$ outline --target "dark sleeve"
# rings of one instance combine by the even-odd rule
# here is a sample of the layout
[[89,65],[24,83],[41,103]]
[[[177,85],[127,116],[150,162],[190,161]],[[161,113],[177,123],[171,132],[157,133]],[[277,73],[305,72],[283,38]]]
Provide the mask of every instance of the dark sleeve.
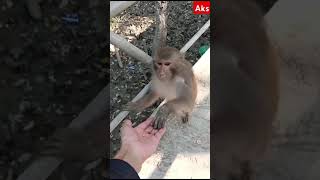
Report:
[[110,175],[110,179],[140,179],[140,177],[138,175],[138,174],[132,166],[126,162],[122,160],[116,159],[111,159],[110,162],[110,170],[109,168]]

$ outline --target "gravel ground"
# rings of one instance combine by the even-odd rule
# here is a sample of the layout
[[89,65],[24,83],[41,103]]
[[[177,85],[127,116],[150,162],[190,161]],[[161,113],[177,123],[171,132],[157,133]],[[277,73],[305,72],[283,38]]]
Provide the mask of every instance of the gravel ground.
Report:
[[[94,6],[95,1],[90,1],[91,4],[81,1],[64,0],[60,1],[51,0],[43,1],[39,4],[33,3],[37,1],[0,0],[0,130],[0,179],[14,180],[33,159],[38,152],[40,147],[57,128],[65,127],[97,94],[107,83],[107,74],[105,49],[107,45],[107,40],[99,30],[100,24],[93,18],[93,14],[99,12]],[[66,22],[63,18],[68,14],[76,14],[79,18],[79,22]]]
[[[111,84],[111,102],[110,120],[117,116],[120,111],[120,107],[133,99],[143,88],[150,81],[151,70],[148,66],[132,58],[120,51],[121,59],[123,64],[123,68],[120,67],[116,59],[115,53],[111,52],[110,66]],[[110,30],[125,37],[133,44],[151,56],[152,54],[152,47],[155,30],[155,12],[156,2],[148,1],[138,2],[116,17],[111,19],[110,26]],[[192,9],[192,1],[176,1],[178,2],[169,1],[168,7],[169,11],[168,22],[167,29],[168,27],[167,45],[176,48],[181,49],[190,39],[209,19],[209,15],[194,15]],[[200,57],[198,50],[201,45],[209,45],[210,30],[207,30],[198,40],[186,53],[186,57],[193,65]],[[119,133],[119,126],[112,132],[110,156],[114,156],[119,147],[120,140]],[[156,105],[140,113],[130,113],[129,118],[138,123],[146,119],[152,112]]]

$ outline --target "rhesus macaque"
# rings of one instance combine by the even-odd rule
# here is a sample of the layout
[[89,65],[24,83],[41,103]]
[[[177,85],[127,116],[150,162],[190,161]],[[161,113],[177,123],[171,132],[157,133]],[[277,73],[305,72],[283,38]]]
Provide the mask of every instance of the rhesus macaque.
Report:
[[196,80],[192,68],[192,64],[186,60],[185,61],[184,55],[174,48],[168,47],[164,47],[158,49],[153,62],[153,72],[150,91],[146,95],[135,102],[131,102],[126,105],[125,109],[133,111],[141,111],[155,103],[159,98],[167,99],[167,101],[159,110],[156,115],[154,123],[154,128],[159,129],[163,127],[167,118],[169,114],[174,114],[181,118],[183,123],[187,122],[190,114],[193,110],[195,104],[195,100],[197,95],[197,87]]
[[277,112],[279,95],[278,85],[279,77],[278,72],[279,60],[276,51],[268,37],[266,27],[263,16],[256,4],[251,0],[217,0],[214,5],[216,9],[214,13],[214,29],[213,34],[214,38],[213,53],[213,114],[211,122],[213,128],[211,131],[213,142],[213,177],[218,180],[246,180],[255,179],[254,166],[257,161],[262,159],[266,153],[271,142],[272,126]]

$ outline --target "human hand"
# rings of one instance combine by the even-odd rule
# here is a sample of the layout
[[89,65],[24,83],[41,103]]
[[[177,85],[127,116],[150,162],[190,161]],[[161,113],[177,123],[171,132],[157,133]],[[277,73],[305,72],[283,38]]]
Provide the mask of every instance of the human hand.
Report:
[[153,128],[152,124],[153,120],[151,117],[147,119],[136,127],[134,129],[130,120],[125,120],[121,129],[121,148],[117,154],[114,158],[123,160],[128,162],[132,166],[134,167],[137,172],[139,172],[144,161],[150,157],[156,150],[159,144],[161,138],[165,132],[166,129],[164,128],[158,130]]

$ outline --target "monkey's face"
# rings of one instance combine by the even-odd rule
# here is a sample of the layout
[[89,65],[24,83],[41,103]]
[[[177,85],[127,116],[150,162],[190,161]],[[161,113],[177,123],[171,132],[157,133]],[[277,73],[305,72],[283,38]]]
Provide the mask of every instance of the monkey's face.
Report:
[[156,60],[154,63],[154,70],[156,74],[159,79],[160,80],[162,81],[171,80],[173,76],[172,67],[173,66],[171,60]]

